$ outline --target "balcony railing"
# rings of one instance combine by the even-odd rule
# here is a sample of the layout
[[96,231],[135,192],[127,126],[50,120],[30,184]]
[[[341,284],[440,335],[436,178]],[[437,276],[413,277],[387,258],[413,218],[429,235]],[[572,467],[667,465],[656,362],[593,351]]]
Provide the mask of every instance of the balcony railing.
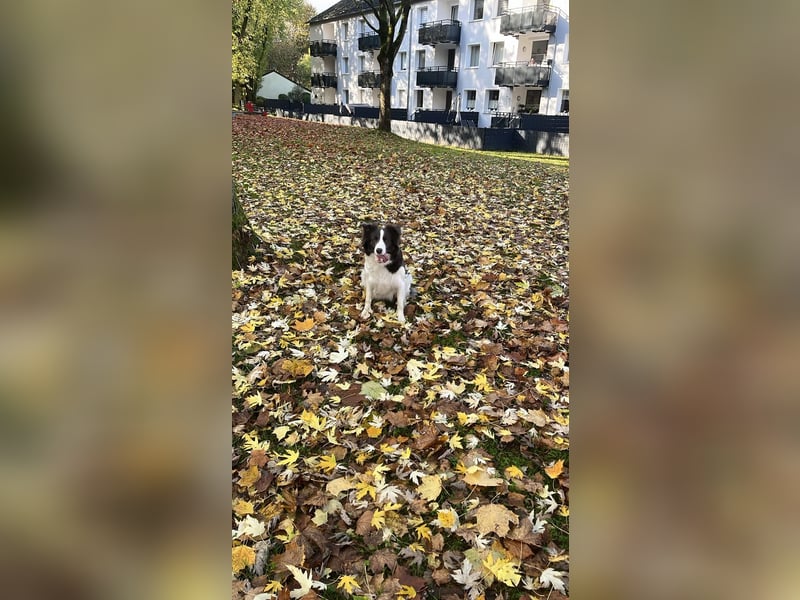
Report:
[[333,56],[337,56],[337,43],[333,40],[315,40],[310,42],[310,55],[316,57]]
[[544,7],[535,7],[533,8],[527,8],[510,10],[501,15],[500,30],[500,34],[516,36],[521,34],[535,32],[547,32],[552,33],[556,30],[557,16],[557,11]]
[[364,88],[379,88],[381,84],[381,72],[362,72],[358,74],[358,86]]
[[361,51],[368,51],[376,49],[379,49],[381,45],[380,38],[379,34],[367,34],[361,35],[358,39],[358,49]]
[[446,66],[436,66],[434,67],[422,68],[416,71],[416,84],[421,87],[444,88],[453,88],[457,87],[457,70]]
[[531,65],[527,62],[521,62],[501,63],[496,66],[495,77],[495,85],[510,87],[518,86],[537,87],[548,87],[552,67],[547,65]]
[[337,87],[337,77],[335,73],[312,73],[311,79],[312,87],[323,88],[333,88]]
[[439,43],[454,44],[458,44],[460,40],[461,30],[461,22],[456,20],[443,20],[423,24],[419,29],[418,40],[420,44],[434,46]]

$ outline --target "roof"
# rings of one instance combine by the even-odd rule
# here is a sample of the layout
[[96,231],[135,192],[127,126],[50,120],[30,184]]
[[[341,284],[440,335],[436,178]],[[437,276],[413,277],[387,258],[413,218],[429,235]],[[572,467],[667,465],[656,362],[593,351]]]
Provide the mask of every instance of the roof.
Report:
[[[347,16],[364,14],[371,11],[370,4],[365,0],[342,0],[324,11],[318,14],[308,21],[309,24],[313,24],[337,20]],[[411,4],[414,4],[425,0],[411,0]]]
[[283,75],[274,69],[269,71],[262,76],[262,79],[268,75],[274,73],[286,80],[294,84],[307,92],[311,91],[301,84]]

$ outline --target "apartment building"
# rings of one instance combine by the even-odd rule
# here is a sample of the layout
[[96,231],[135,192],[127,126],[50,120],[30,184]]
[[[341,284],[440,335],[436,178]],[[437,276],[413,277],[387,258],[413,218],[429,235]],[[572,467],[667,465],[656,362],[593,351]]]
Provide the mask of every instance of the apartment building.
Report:
[[[569,0],[412,0],[408,28],[395,60],[391,105],[393,109],[405,109],[408,118],[414,120],[436,116],[435,122],[452,122],[458,116],[469,115],[482,127],[491,127],[494,117],[537,113],[549,115],[569,114]],[[310,49],[312,58],[312,104],[345,104],[349,106],[379,106],[380,78],[377,54],[380,43],[378,36],[366,23],[376,21],[364,0],[343,0],[309,20]]]

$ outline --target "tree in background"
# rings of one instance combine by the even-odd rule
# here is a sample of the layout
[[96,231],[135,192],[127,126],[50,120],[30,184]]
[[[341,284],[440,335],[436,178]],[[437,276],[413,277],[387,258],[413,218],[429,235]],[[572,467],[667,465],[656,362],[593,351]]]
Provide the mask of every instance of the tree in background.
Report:
[[407,28],[410,9],[411,0],[364,0],[377,20],[377,28],[367,19],[367,25],[380,36],[380,49],[377,57],[380,69],[380,108],[378,128],[383,131],[391,132],[391,89],[393,74],[393,63],[401,44]]
[[232,0],[232,101],[236,106],[244,99],[254,100],[261,78],[267,72],[273,68],[268,64],[277,40],[287,40],[287,35],[299,38],[304,35],[303,48],[307,50],[308,40],[308,32],[306,22],[315,11],[302,0]]
[[311,66],[309,48],[308,21],[317,13],[311,5],[304,2],[285,24],[283,31],[273,38],[264,47],[261,56],[260,69],[262,75],[273,70],[309,89],[311,82]]

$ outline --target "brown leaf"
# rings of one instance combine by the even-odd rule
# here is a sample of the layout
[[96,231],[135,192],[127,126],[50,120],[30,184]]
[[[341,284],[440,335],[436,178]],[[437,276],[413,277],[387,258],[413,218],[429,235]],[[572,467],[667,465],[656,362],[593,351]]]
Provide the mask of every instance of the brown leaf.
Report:
[[296,537],[285,546],[285,552],[274,556],[273,560],[278,571],[287,572],[286,566],[290,565],[298,567],[303,567],[305,562],[306,555],[304,546],[299,538]]
[[504,506],[495,504],[490,504],[479,507],[475,514],[477,521],[477,529],[483,535],[490,533],[494,533],[501,537],[506,536],[509,532],[509,523],[518,524],[520,518]]
[[426,450],[435,444],[438,439],[439,435],[438,429],[433,425],[430,424],[423,427],[418,436],[414,439],[413,446],[418,451]]
[[432,576],[433,580],[439,585],[444,585],[450,581],[450,572],[446,569],[438,569],[433,571]]
[[374,515],[374,512],[370,510],[366,510],[361,516],[358,520],[356,526],[355,530],[358,535],[364,536],[368,534],[372,528],[371,522]]
[[384,568],[388,568],[392,573],[397,566],[397,555],[390,550],[386,549],[382,549],[372,555],[369,562],[370,570],[373,573],[379,573],[383,572]]

